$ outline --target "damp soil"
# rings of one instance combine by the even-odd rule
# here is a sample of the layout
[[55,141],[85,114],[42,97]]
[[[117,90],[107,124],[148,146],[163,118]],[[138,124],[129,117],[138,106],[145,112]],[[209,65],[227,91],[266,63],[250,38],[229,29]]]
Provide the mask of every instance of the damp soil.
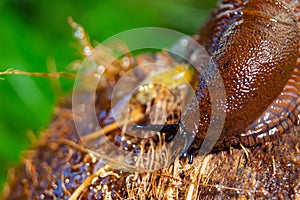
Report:
[[5,188],[4,199],[116,199],[237,199],[300,199],[300,128],[292,128],[289,132],[270,142],[263,145],[245,149],[232,148],[221,152],[208,154],[204,157],[197,156],[191,165],[178,159],[168,167],[157,171],[146,173],[124,172],[110,168],[104,160],[95,157],[81,146],[74,124],[70,101],[66,100],[56,108],[52,124],[42,135],[39,141],[25,154],[19,167],[11,171],[9,180]]

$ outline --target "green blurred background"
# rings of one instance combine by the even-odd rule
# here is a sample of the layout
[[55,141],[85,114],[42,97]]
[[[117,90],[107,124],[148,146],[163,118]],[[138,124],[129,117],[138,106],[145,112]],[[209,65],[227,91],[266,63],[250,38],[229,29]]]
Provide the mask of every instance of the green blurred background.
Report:
[[[83,25],[92,40],[102,41],[115,34],[128,29],[146,26],[154,26],[170,28],[190,35],[196,32],[216,4],[216,0],[125,0],[88,0],[84,1],[74,0],[61,1],[57,0],[49,1],[27,0],[0,0],[0,72],[10,68],[34,72],[48,72],[47,61],[55,62],[58,71],[66,71],[66,66],[81,57],[76,47],[76,42],[72,35],[72,30],[68,24],[67,17],[72,16],[74,20]],[[0,191],[6,179],[8,168],[17,165],[24,150],[30,147],[31,143],[26,133],[30,130],[36,135],[42,130],[46,128],[50,122],[55,103],[57,99],[57,94],[67,93],[71,90],[73,82],[66,79],[59,79],[63,93],[52,87],[51,80],[44,78],[19,75],[3,75],[4,80],[0,80]]]

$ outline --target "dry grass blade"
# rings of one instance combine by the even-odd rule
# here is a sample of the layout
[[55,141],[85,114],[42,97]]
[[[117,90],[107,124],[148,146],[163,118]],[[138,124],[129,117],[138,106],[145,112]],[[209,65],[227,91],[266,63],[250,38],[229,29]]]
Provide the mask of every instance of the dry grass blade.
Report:
[[57,79],[62,77],[70,79],[75,79],[75,74],[65,72],[49,73],[30,72],[27,72],[19,70],[11,69],[7,69],[6,71],[2,72],[0,72],[0,75],[13,75],[11,74],[18,75],[24,75],[40,77],[50,78]]

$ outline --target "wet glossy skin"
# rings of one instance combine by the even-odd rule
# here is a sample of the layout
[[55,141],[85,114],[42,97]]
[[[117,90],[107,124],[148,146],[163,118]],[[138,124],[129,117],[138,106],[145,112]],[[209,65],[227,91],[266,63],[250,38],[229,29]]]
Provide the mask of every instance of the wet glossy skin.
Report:
[[[222,133],[214,149],[222,150],[235,145],[251,146],[263,143],[283,133],[299,121],[300,105],[300,70],[299,29],[300,25],[299,2],[295,1],[256,0],[244,1],[229,1],[223,0],[213,13],[205,28],[201,29],[198,38],[199,43],[204,45],[218,65],[224,84],[226,92],[226,118]],[[197,132],[193,133],[195,138],[191,146],[186,152],[192,155],[198,151],[202,143],[210,122],[211,110],[209,93],[207,87],[200,84],[197,93],[200,111],[200,119]],[[187,112],[182,118],[188,118],[191,113]]]

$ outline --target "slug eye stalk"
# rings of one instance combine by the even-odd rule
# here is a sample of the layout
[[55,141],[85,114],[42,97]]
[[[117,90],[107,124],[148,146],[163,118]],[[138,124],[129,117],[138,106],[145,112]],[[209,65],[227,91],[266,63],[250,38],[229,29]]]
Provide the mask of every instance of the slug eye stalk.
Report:
[[[136,124],[132,125],[132,130],[135,131],[154,131],[167,134],[165,136],[167,142],[171,142],[180,129],[184,129],[183,128],[181,121],[177,122],[179,123],[171,124]],[[188,160],[188,163],[191,164],[193,163],[193,154],[185,150],[183,150],[180,156],[180,159],[186,161],[184,160]]]
[[141,130],[148,131],[154,131],[167,134],[166,135],[166,141],[168,142],[172,141],[172,140],[175,136],[181,126],[181,123],[179,122],[175,124],[136,124],[132,125],[132,130],[135,131]]

